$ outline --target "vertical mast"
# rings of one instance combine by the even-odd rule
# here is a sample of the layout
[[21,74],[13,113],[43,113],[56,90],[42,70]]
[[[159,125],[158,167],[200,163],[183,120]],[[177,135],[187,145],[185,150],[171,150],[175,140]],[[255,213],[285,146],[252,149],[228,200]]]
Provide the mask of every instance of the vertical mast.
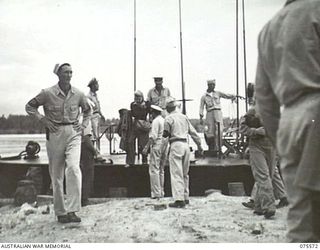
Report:
[[244,0],[242,0],[242,8],[243,26],[243,41],[244,59],[244,73],[245,91],[245,110],[247,113],[248,109],[248,105],[247,90],[247,74],[246,51],[246,45],[245,22],[245,7]]
[[134,0],[134,93],[136,90],[136,0]]
[[236,87],[237,105],[237,127],[239,127],[239,57],[238,55],[239,51],[239,47],[238,42],[239,44],[238,31],[238,0],[236,0]]
[[181,0],[179,0],[179,17],[180,35],[180,49],[181,67],[181,75],[182,93],[182,113],[185,114],[186,114],[186,107],[185,90],[184,78],[183,69],[183,56],[182,39],[182,31],[181,14]]

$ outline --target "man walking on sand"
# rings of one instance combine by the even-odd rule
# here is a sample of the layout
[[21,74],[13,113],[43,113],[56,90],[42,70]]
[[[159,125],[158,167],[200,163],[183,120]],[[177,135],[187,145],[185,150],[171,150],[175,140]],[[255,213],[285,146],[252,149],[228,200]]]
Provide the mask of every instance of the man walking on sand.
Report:
[[[46,129],[46,144],[49,163],[49,169],[53,190],[54,211],[60,223],[81,222],[81,219],[74,213],[80,210],[81,204],[81,181],[80,158],[80,150],[82,130],[88,125],[91,112],[86,96],[81,92],[70,84],[73,72],[70,64],[66,63],[55,66],[54,73],[58,75],[59,80],[57,84],[53,86],[43,90],[26,104],[26,112],[35,117],[43,124]],[[66,203],[64,199],[64,186],[63,188],[64,177],[66,180]],[[82,124],[79,123],[80,107],[83,113],[83,119]],[[44,110],[44,115],[40,114],[38,109],[42,105]]]

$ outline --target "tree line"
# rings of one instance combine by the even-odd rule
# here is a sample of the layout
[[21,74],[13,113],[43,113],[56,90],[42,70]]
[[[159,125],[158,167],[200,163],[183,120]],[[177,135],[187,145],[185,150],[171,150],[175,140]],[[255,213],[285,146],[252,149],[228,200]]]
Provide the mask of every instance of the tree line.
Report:
[[[7,118],[3,114],[0,118],[0,134],[38,134],[45,133],[45,129],[41,123],[36,119],[35,118],[28,115],[14,115],[10,114]],[[102,124],[102,129],[104,129],[111,124],[117,124],[119,123],[119,119],[113,118],[111,119],[106,119],[105,123]]]
[[[3,114],[0,118],[0,134],[38,134],[45,133],[45,130],[42,124],[36,119],[28,115],[14,115],[10,114],[7,118]],[[116,128],[119,123],[119,118],[111,118],[113,119],[108,119],[103,123],[101,125],[100,131],[102,132],[111,124],[115,125],[112,128],[114,133]],[[200,124],[199,119],[190,119],[192,125],[196,128],[197,132],[203,132],[204,127]],[[224,119],[225,126],[230,123],[230,119],[226,118]]]

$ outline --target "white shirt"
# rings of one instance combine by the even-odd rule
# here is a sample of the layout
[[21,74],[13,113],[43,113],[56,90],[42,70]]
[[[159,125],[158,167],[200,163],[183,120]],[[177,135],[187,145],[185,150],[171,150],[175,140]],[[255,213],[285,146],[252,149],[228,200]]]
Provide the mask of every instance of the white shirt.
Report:
[[158,115],[152,122],[152,126],[150,131],[149,134],[149,138],[153,139],[152,140],[152,145],[163,142],[162,141],[163,137],[162,137],[164,129],[164,118],[160,115]]

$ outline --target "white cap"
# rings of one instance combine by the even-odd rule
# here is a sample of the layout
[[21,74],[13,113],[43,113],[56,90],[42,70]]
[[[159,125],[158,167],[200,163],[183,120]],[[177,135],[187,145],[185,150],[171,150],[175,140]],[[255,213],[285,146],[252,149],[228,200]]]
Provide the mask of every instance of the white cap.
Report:
[[59,70],[60,64],[58,63],[56,64],[55,65],[53,70],[54,74],[57,74],[58,72],[58,68]]
[[157,111],[161,112],[164,110],[162,108],[156,105],[151,105],[151,109],[153,109]]
[[166,105],[167,109],[169,107],[176,107],[177,105],[175,98],[174,98],[170,96],[170,98],[169,96],[166,101]]

